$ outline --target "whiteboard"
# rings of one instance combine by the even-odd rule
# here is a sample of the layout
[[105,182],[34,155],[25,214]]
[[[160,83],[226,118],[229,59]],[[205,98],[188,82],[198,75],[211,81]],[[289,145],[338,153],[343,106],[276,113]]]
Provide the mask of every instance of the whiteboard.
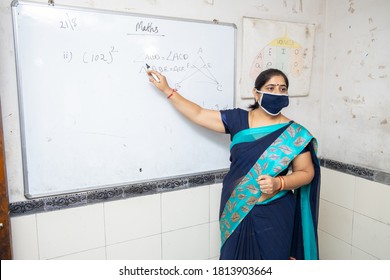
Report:
[[212,132],[191,123],[177,112],[166,97],[148,82],[145,63],[166,75],[170,83],[184,96],[206,108],[220,110],[234,107],[235,72],[235,48],[236,27],[232,24],[186,20],[89,9],[15,1],[12,5],[17,72],[25,196],[30,198],[126,184],[222,169],[229,167],[229,139],[227,135]]

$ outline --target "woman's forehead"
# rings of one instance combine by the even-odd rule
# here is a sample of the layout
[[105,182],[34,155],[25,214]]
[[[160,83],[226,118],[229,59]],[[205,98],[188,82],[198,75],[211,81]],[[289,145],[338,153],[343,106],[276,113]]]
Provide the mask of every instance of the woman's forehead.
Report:
[[276,76],[272,76],[266,83],[267,84],[273,84],[278,85],[276,84],[282,85],[286,85],[286,82],[283,76],[279,75],[274,75]]

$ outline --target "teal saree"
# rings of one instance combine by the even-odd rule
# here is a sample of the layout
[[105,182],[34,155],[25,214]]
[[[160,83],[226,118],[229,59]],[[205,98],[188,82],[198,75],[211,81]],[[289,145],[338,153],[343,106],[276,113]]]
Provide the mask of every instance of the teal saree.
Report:
[[[231,146],[231,168],[224,181],[221,199],[220,215],[221,247],[221,259],[318,259],[318,252],[317,229],[320,173],[319,162],[316,155],[317,149],[317,140],[302,126],[293,122],[241,130],[233,136]],[[256,179],[260,174],[266,174],[274,177],[287,174],[292,161],[302,152],[310,152],[315,170],[315,176],[309,184],[292,191],[287,190],[279,192],[274,196],[260,203],[258,201],[262,193]]]

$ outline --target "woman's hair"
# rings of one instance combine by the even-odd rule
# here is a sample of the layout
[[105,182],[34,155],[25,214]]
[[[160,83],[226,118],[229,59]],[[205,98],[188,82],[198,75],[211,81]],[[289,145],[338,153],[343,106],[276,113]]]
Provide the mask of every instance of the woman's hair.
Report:
[[[287,77],[281,70],[271,68],[261,72],[258,76],[255,81],[255,85],[254,87],[258,90],[260,90],[272,77],[277,76],[282,76],[284,79],[286,83],[287,89],[289,86],[289,81]],[[257,109],[259,106],[258,102],[256,101],[255,100],[254,104],[250,105],[248,108],[252,110]]]

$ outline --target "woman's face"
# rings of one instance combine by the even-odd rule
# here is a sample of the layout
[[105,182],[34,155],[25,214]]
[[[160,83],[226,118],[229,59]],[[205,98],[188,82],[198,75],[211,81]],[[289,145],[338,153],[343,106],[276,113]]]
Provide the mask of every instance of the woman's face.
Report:
[[276,94],[287,94],[288,92],[288,90],[285,79],[281,76],[277,75],[279,76],[274,76],[269,80],[265,83],[265,85],[261,87],[260,91],[264,92],[268,92]]

